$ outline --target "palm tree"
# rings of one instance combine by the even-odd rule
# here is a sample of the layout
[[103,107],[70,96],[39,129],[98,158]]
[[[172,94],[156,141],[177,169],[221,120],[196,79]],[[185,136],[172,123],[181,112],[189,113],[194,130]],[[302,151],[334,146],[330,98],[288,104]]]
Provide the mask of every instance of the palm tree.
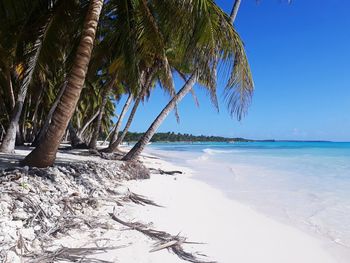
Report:
[[[37,64],[46,32],[51,19],[52,19],[52,14],[51,9],[44,9],[44,11],[39,11],[44,7],[39,3],[33,8],[32,13],[29,19],[33,19],[30,25],[25,26],[23,30],[28,30],[27,26],[31,26],[35,25],[34,39],[27,41],[28,40],[23,41],[26,47],[25,54],[25,69],[21,77],[22,81],[13,110],[11,116],[10,122],[0,149],[1,152],[10,153],[14,152],[16,136],[19,128],[19,121],[21,116],[24,103],[27,94],[28,88],[32,80],[33,74]],[[39,18],[34,19],[32,18],[34,12],[39,12]]]
[[237,16],[238,12],[241,2],[241,0],[235,0],[232,10],[230,14],[230,20],[231,24],[233,24]]
[[144,71],[141,75],[140,91],[139,91],[136,99],[135,100],[133,107],[131,111],[127,122],[125,126],[121,135],[112,143],[109,146],[105,151],[108,152],[113,152],[117,150],[117,149],[124,139],[129,129],[134,118],[139,105],[142,99],[144,98],[151,87],[154,75],[159,67],[153,66],[155,67],[150,68],[146,71]]
[[118,138],[120,128],[123,120],[130,106],[133,99],[133,96],[131,92],[130,91],[127,99],[124,105],[113,130],[110,141],[109,147],[113,148],[111,146]]
[[52,117],[53,114],[56,109],[66,87],[66,82],[64,82],[61,86],[59,91],[54,101],[51,106],[49,111],[42,126],[40,131],[33,141],[32,146],[36,147],[40,143],[47,131],[49,127]]
[[[82,23],[80,14],[86,10],[84,1],[46,0],[21,0],[17,1],[1,1],[0,7],[0,86],[6,87],[0,94],[6,94],[1,101],[1,108],[5,107],[6,113],[1,123],[10,131],[2,146],[7,151],[13,151],[15,137],[17,145],[23,137],[30,142],[42,123],[42,121],[49,109],[52,101],[50,96],[54,95],[56,87],[51,85],[62,66],[66,64],[66,53],[68,58],[67,63],[70,67],[70,54],[76,39]],[[14,93],[19,99],[17,104],[21,107],[14,108]],[[6,85],[2,85],[3,75],[7,76]],[[17,127],[15,136],[13,126]],[[15,116],[19,117],[17,125]],[[11,111],[13,117],[11,122]]]
[[104,114],[106,104],[111,91],[114,86],[117,79],[117,74],[114,74],[114,75],[110,81],[105,87],[103,90],[102,95],[102,101],[98,112],[99,112],[96,120],[94,130],[89,144],[89,148],[94,149],[96,148],[97,141],[101,128],[102,119]]
[[126,161],[133,159],[139,155],[155,133],[161,124],[169,114],[182,99],[194,86],[198,79],[198,74],[194,72],[185,84],[180,90],[170,101],[166,106],[156,118],[150,126],[146,132],[136,144],[122,159]]
[[[187,58],[192,59],[191,63],[184,68],[190,66],[192,70],[191,76],[184,86],[165,107],[138,142],[124,157],[123,160],[131,160],[136,158],[142,151],[169,113],[192,88],[197,80],[209,89],[213,103],[217,107],[216,94],[216,75],[218,58],[220,58],[222,63],[230,63],[231,70],[225,91],[230,113],[240,119],[245,113],[250,102],[253,90],[253,83],[248,63],[245,54],[242,42],[237,34],[231,25],[230,20],[223,11],[210,1],[203,1],[207,4],[203,6],[196,6],[198,10],[194,8],[195,14],[203,14],[197,18],[200,22],[200,30],[197,29],[198,24],[194,22],[193,32],[196,38],[189,34],[192,38],[189,42],[187,49],[191,53],[186,53]],[[197,39],[202,41],[193,44],[193,39]],[[195,47],[193,49],[188,47]]]
[[89,8],[86,17],[80,43],[77,50],[75,59],[67,81],[67,85],[61,98],[61,100],[54,113],[48,130],[42,142],[25,158],[24,163],[29,166],[44,167],[51,166],[54,162],[59,145],[74,111],[80,95],[84,82],[94,43],[97,28],[103,4],[103,0],[91,0]]

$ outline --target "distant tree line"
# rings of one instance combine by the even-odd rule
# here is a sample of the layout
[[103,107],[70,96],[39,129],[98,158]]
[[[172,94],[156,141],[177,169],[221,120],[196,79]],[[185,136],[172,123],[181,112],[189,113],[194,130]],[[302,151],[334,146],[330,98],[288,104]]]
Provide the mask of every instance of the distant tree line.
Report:
[[[151,140],[151,142],[244,142],[253,141],[248,139],[240,138],[232,138],[217,136],[207,136],[203,135],[197,136],[190,134],[184,133],[186,134],[170,132],[165,132],[167,133],[155,133]],[[128,132],[125,137],[124,141],[128,142],[139,141],[139,140],[144,134],[145,133],[132,132]]]

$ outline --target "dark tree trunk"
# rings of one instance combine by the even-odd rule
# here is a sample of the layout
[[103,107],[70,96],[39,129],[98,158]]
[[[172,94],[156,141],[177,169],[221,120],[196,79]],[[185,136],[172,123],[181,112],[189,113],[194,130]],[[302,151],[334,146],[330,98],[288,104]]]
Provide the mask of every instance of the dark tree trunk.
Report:
[[55,99],[47,115],[44,123],[39,133],[35,138],[31,146],[36,147],[40,143],[47,131],[51,121],[52,116],[63,94],[66,87],[66,82],[64,82],[61,86],[60,90]]
[[197,74],[193,74],[185,84],[181,90],[174,96],[157,117],[145,133],[130,151],[124,156],[122,160],[129,161],[127,160],[132,160],[138,157],[145,147],[150,141],[153,136],[159,127],[168,115],[176,106],[183,98],[194,86],[197,80]]

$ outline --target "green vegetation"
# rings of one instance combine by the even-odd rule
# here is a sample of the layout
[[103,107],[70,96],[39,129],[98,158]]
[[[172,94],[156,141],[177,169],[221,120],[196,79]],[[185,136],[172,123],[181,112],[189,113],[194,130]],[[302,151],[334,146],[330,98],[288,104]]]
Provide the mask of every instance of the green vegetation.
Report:
[[[131,151],[124,156],[123,161],[137,158],[149,141],[161,140],[152,138],[167,116],[173,111],[177,114],[177,106],[186,95],[191,93],[195,96],[196,83],[206,89],[213,106],[218,108],[217,92],[220,88],[230,115],[238,119],[245,115],[252,99],[254,87],[250,69],[243,43],[233,25],[241,1],[233,1],[233,10],[230,17],[212,0],[78,0],[5,0],[0,3],[0,152],[12,153],[17,145],[30,143],[36,148],[23,160],[26,166],[45,167],[53,165],[62,139],[70,139],[73,147],[83,147],[96,148],[97,139],[106,133],[110,143],[106,152],[114,152],[123,140],[128,140],[127,132],[137,114],[138,105],[146,101],[157,85],[169,96],[169,101],[154,120],[142,120],[150,125]],[[195,137],[178,135],[178,139],[171,136],[170,140],[199,140]],[[175,87],[174,75],[182,81],[182,86]],[[226,140],[224,138],[212,138],[202,137],[200,140]],[[124,106],[119,103],[122,97],[129,98]],[[224,86],[218,87],[217,75]],[[124,116],[129,116],[122,130]],[[131,113],[126,114],[130,105]],[[117,123],[112,122],[117,117]]]
[[[231,138],[216,136],[205,136],[203,135],[197,136],[190,134],[184,134],[171,132],[168,132],[164,133],[155,133],[151,140],[151,142],[246,142],[253,141],[248,139],[240,138]],[[130,132],[129,131],[125,137],[125,141],[130,142],[140,141],[139,140],[144,134],[145,133]]]

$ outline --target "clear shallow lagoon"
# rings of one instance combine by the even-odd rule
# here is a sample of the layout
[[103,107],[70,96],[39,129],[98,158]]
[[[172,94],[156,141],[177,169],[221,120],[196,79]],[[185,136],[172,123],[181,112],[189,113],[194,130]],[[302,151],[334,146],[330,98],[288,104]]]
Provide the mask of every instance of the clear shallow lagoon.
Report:
[[196,177],[220,189],[231,198],[241,201],[266,214],[304,229],[323,236],[349,248],[350,248],[350,143],[326,142],[250,142],[246,143],[195,143],[191,144],[181,143],[154,143],[147,149],[157,149],[157,153],[173,162],[193,168],[196,172]]

